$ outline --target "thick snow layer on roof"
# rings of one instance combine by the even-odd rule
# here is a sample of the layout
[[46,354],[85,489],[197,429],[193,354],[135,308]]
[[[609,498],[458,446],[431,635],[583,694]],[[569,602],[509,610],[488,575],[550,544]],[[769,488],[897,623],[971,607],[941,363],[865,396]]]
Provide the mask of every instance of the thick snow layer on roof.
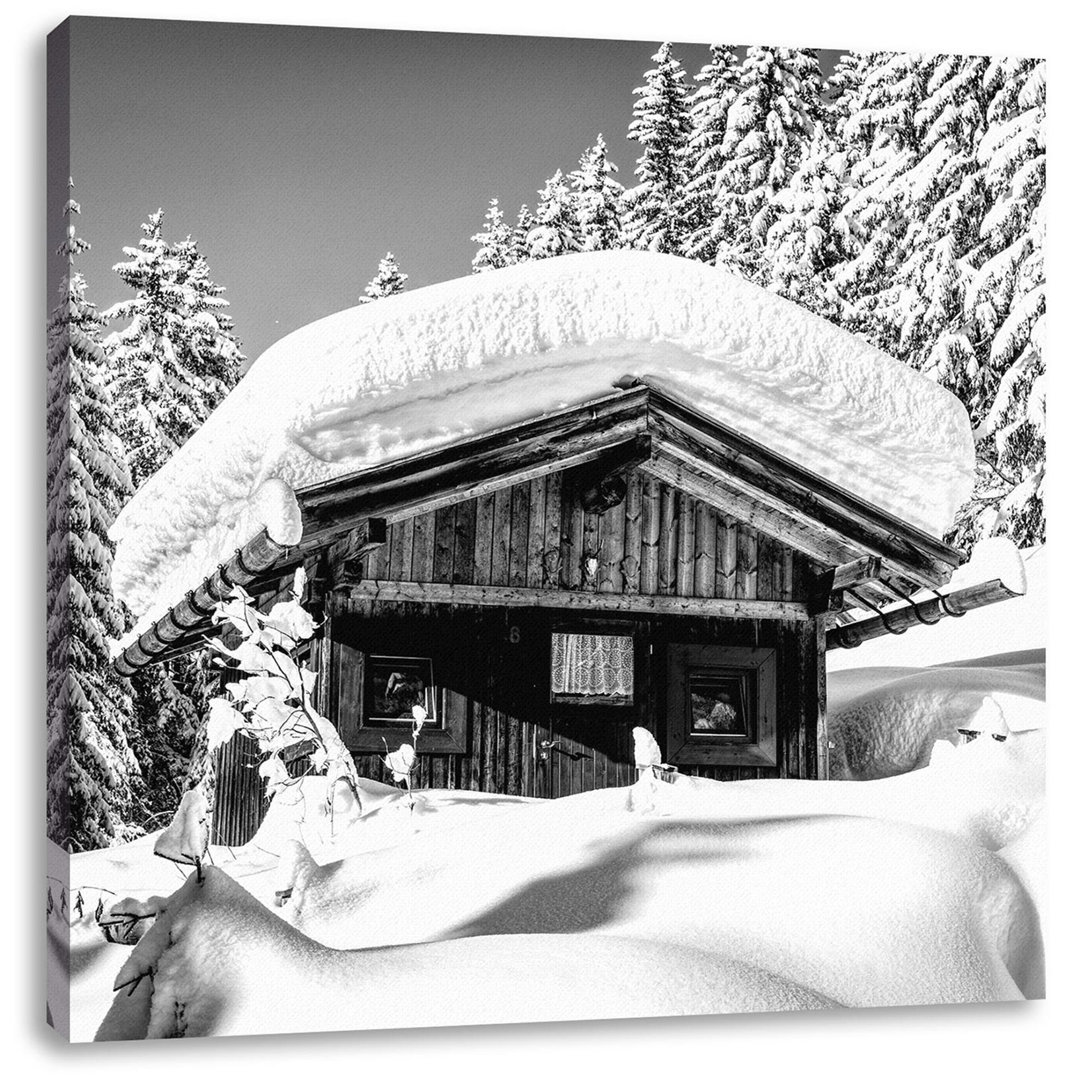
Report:
[[898,361],[799,307],[723,271],[681,258],[636,252],[602,252],[538,261],[429,287],[348,309],[294,332],[269,349],[200,430],[137,494],[114,525],[116,591],[138,615],[173,602],[265,524],[273,536],[295,522],[288,500],[259,498],[263,485],[276,477],[293,491],[392,459],[604,395],[622,375],[647,376],[703,411],[916,527],[940,536],[971,487],[974,449],[967,416],[958,399]]

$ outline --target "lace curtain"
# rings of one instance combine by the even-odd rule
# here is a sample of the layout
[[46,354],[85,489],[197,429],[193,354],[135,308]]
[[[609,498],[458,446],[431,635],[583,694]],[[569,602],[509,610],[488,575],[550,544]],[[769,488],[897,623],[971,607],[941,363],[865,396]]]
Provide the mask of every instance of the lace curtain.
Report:
[[557,634],[552,635],[552,689],[553,693],[607,696],[633,696],[633,639],[629,636],[586,634]]

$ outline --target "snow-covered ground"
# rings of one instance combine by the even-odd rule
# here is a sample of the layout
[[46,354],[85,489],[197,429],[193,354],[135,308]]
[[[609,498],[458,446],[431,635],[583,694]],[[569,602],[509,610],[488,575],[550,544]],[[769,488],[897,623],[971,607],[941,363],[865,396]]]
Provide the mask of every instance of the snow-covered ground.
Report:
[[[361,806],[341,791],[331,817],[314,778],[278,796],[256,838],[240,849],[216,848],[203,884],[152,852],[156,838],[72,857],[72,904],[81,893],[84,914],[71,920],[71,1034],[73,1039],[256,1033],[1039,998],[1044,995],[1044,945],[1040,914],[1045,896],[1043,553],[1028,553],[1029,595],[923,632],[942,636],[937,668],[882,664],[886,646],[915,648],[907,636],[832,654],[830,734],[849,775],[879,775],[861,782],[774,780],[721,783],[684,776],[666,784],[648,774],[636,784],[547,802],[455,790],[418,792],[414,806],[398,788],[363,780]],[[105,910],[128,897],[152,911],[164,896],[166,913],[138,923],[136,947],[105,941],[93,915],[100,895]],[[62,965],[64,920],[50,917],[51,963]],[[987,723],[995,730],[966,744],[955,729]],[[870,668],[844,666],[866,648]]]

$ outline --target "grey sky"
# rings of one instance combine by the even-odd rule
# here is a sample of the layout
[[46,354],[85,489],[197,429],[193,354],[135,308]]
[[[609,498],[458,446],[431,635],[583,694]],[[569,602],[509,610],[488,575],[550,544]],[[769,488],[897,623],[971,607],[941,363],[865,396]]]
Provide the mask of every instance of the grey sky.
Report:
[[[624,182],[630,184],[638,147],[626,139],[634,95],[658,43],[142,20],[75,18],[71,38],[71,168],[82,209],[80,231],[93,247],[80,261],[92,299],[102,308],[128,294],[111,268],[140,237],[139,226],[149,212],[163,206],[167,240],[193,235],[225,293],[246,353],[253,358],[290,330],[354,303],[385,252],[392,249],[413,288],[467,274],[488,201],[497,195],[510,221],[557,167],[569,171],[602,131]],[[679,44],[675,50],[692,76],[708,58],[708,46]]]

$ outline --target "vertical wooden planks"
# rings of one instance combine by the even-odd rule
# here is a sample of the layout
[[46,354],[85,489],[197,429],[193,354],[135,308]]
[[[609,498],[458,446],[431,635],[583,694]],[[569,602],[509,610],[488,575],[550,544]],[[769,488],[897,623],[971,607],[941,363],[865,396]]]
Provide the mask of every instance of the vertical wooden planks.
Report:
[[474,561],[473,582],[479,585],[487,585],[492,583],[492,553],[494,529],[495,492],[489,492],[476,499],[476,514],[473,563]]
[[642,535],[640,569],[640,593],[648,595],[655,595],[659,593],[659,546],[661,530],[661,484],[656,478],[649,476],[643,481],[642,506]]
[[735,597],[741,599],[757,599],[758,552],[757,533],[751,528],[739,525],[737,531],[736,571],[735,576]]
[[663,594],[673,594],[676,588],[677,538],[676,491],[665,483],[660,490],[660,513],[658,551],[658,593]]
[[682,492],[677,492],[677,547],[676,570],[676,593],[681,596],[694,596],[695,578],[695,504],[696,500]]
[[527,567],[529,551],[529,517],[530,485],[526,483],[512,485],[511,491],[511,518],[508,585],[517,586],[525,586],[527,578]]
[[641,574],[643,479],[640,470],[632,470],[627,479],[627,492],[625,502],[623,545],[623,555],[621,565],[623,591],[627,593],[639,593]]
[[454,521],[454,549],[451,581],[456,584],[472,584],[474,579],[475,553],[475,540],[477,507],[476,500],[466,500],[456,505]]
[[[600,515],[594,511],[583,511],[582,542],[582,553],[579,561],[580,587],[585,590],[597,591],[601,555],[599,530],[600,522]],[[593,573],[588,572],[593,566]]]
[[454,558],[455,524],[456,515],[455,507],[452,505],[435,510],[435,536],[433,578],[436,582],[449,583],[452,578]]
[[411,581],[429,582],[433,580],[435,530],[435,512],[429,512],[414,518],[411,565]]
[[694,568],[694,596],[710,598],[715,596],[716,580],[716,559],[717,525],[715,510],[700,500],[696,506],[694,527],[695,545]]
[[562,554],[562,538],[563,514],[562,501],[563,489],[561,472],[548,474],[545,481],[544,534],[541,574],[541,588],[558,588],[560,579]]
[[544,478],[537,478],[528,483],[528,515],[526,585],[531,588],[540,588],[543,580],[543,560],[545,545],[545,508],[546,502],[545,491],[546,487]]
[[624,501],[605,511],[600,517],[600,540],[601,550],[598,589],[602,592],[622,593],[623,589],[623,564],[626,506]]
[[500,585],[508,585],[511,535],[511,487],[499,488],[494,494],[493,519],[493,536],[491,570],[491,584]]
[[715,595],[722,598],[734,598],[736,594],[737,550],[737,524],[735,519],[726,515],[718,515],[717,521],[716,582]]

